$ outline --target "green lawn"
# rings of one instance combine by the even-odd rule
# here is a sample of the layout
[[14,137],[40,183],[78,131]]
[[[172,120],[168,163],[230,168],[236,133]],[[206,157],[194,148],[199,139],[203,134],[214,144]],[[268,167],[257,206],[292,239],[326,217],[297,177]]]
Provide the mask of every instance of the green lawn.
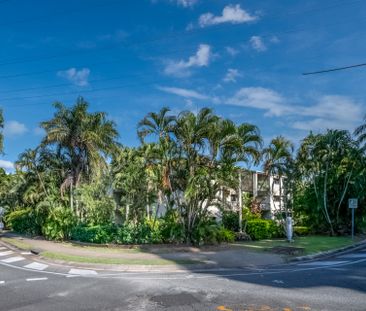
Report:
[[41,257],[57,260],[61,260],[71,262],[91,263],[98,264],[113,264],[136,265],[164,265],[183,264],[185,265],[202,263],[195,260],[183,259],[173,260],[163,259],[157,258],[159,259],[140,259],[118,258],[91,257],[86,257],[54,252],[45,251],[41,253]]
[[318,236],[306,236],[304,237],[299,237],[295,238],[294,242],[289,243],[284,239],[279,239],[265,240],[245,242],[235,243],[238,245],[249,248],[253,250],[257,250],[261,251],[266,250],[273,247],[279,246],[283,246],[300,247],[305,249],[305,254],[312,254],[324,251],[340,248],[351,245],[361,240],[356,238],[353,242],[350,237],[340,237]]

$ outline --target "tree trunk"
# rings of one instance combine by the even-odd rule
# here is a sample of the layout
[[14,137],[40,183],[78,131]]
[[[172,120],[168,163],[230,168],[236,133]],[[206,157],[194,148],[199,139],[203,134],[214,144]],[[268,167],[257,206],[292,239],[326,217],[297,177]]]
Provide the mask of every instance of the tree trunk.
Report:
[[327,182],[328,176],[329,162],[327,162],[326,165],[326,170],[324,179],[323,194],[323,207],[325,211],[326,217],[329,224],[330,225],[331,235],[334,236],[334,231],[332,223],[329,215],[327,201]]
[[71,182],[70,187],[70,207],[73,212],[74,212],[73,196],[73,182]]

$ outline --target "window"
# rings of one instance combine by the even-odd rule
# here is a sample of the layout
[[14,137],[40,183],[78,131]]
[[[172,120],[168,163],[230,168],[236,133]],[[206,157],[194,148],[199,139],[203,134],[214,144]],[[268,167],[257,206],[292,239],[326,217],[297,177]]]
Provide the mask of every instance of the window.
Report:
[[237,196],[234,194],[233,193],[230,197],[230,201],[232,202],[236,202],[237,200]]

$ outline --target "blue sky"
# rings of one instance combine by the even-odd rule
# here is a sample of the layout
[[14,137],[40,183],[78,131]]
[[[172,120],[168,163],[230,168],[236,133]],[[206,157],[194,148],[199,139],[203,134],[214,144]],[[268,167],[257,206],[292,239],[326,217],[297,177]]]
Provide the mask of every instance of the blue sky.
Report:
[[49,1],[45,0],[0,0],[0,102],[6,122],[4,131],[5,141],[5,154],[0,159],[0,165],[9,169],[19,153],[38,144],[42,136],[38,122],[51,118],[53,113],[52,103],[59,100],[71,106],[78,95],[84,96],[93,111],[104,110],[115,121],[120,132],[120,141],[126,145],[137,145],[136,124],[147,112],[159,110],[164,105],[176,112],[187,109],[194,110],[207,106],[213,108],[217,113],[238,123],[250,122],[259,126],[266,142],[276,135],[284,135],[296,143],[310,131],[322,131],[328,128],[353,129],[361,122],[366,110],[364,91],[366,79],[366,67],[318,75],[302,76],[303,72],[366,62],[366,1],[342,0],[303,1],[285,0],[208,1],[202,0],[140,0],[136,1],[98,0]]

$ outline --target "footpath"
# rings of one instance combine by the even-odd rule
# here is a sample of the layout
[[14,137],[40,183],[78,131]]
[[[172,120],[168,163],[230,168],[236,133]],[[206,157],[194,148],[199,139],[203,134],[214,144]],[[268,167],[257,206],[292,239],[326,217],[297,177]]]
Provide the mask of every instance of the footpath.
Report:
[[276,254],[264,252],[252,251],[234,244],[199,248],[185,246],[163,245],[135,246],[94,246],[68,242],[53,242],[38,238],[30,238],[8,233],[0,235],[0,243],[3,245],[30,255],[36,261],[62,266],[75,266],[83,268],[90,268],[100,270],[123,271],[192,271],[202,269],[218,269],[257,268],[265,266],[282,264],[286,261],[283,256]]

